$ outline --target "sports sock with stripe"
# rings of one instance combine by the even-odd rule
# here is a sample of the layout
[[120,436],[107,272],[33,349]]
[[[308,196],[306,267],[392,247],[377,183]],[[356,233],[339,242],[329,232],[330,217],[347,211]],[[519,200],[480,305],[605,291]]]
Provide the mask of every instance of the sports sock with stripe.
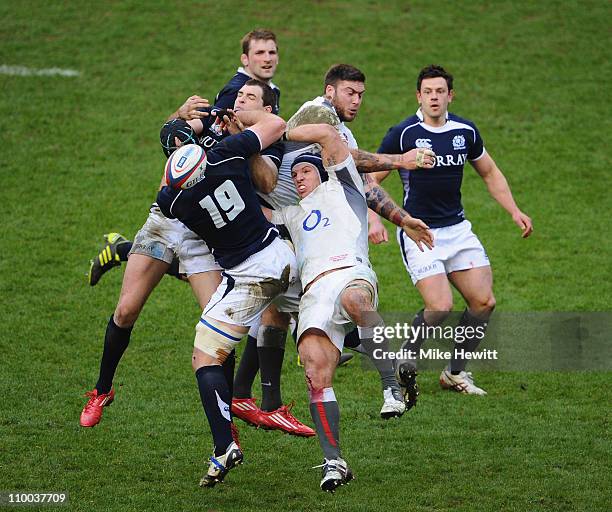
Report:
[[215,448],[214,451],[215,456],[223,455],[233,440],[231,432],[231,414],[230,410],[231,400],[231,396],[223,370],[220,365],[200,367],[195,373],[201,400],[211,431]]
[[336,459],[340,458],[339,426],[340,416],[339,407],[332,387],[316,390],[310,390],[310,410],[311,414],[322,450],[326,459]]
[[114,376],[120,360],[128,345],[130,340],[131,332],[133,327],[121,328],[115,324],[113,316],[111,316],[107,325],[105,336],[104,347],[100,365],[99,376],[98,380],[95,386],[99,394],[105,394],[111,391]]

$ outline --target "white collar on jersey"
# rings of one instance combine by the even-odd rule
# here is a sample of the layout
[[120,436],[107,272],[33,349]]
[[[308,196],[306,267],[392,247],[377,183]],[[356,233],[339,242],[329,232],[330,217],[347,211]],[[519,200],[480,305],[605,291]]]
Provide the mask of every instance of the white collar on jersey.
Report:
[[[244,68],[245,67],[240,66],[237,70],[237,73],[240,73],[250,77],[248,78],[253,78],[252,76],[248,74]],[[279,89],[278,88],[274,83],[270,81],[268,84],[271,88],[275,89]]]
[[[418,117],[420,121],[422,121],[424,120],[423,115],[421,108],[419,108],[416,112],[416,116]],[[445,114],[445,119],[448,120],[449,118],[449,113],[447,110]]]

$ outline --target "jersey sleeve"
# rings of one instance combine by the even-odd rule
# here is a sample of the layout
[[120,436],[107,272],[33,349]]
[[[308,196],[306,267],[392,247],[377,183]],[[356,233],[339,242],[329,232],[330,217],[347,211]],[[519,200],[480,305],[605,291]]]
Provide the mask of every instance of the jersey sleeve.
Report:
[[271,211],[271,223],[275,224],[276,225],[281,225],[286,224],[286,222],[284,214],[284,208],[280,209]]
[[363,194],[363,181],[356,167],[353,157],[350,155],[342,162],[333,166],[325,167],[327,173],[330,181],[337,181],[344,187],[354,189]]
[[171,207],[178,193],[169,186],[165,186],[158,192],[157,199],[157,203],[161,211],[165,217],[172,219],[176,217],[171,213]]
[[281,142],[277,142],[264,149],[260,155],[269,157],[274,163],[278,171],[279,167],[280,168],[284,153],[284,144]]
[[256,133],[248,129],[240,133],[227,137],[214,148],[213,151],[217,152],[224,158],[230,158],[236,156],[242,157],[246,159],[255,154],[260,153],[262,149],[260,140]]
[[473,133],[474,139],[470,141],[468,153],[468,160],[473,161],[478,159],[484,155],[485,151],[484,147],[484,143],[477,127],[473,124],[474,134]]
[[388,131],[381,143],[376,153],[389,154],[401,154],[402,152],[400,145],[400,135],[396,127],[391,127]]

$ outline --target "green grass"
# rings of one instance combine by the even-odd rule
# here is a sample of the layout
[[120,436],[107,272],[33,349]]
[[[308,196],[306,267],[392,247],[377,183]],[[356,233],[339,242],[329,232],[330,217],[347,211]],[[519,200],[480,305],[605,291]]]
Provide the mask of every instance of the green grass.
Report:
[[[123,273],[115,269],[94,290],[86,286],[84,273],[105,232],[115,229],[132,236],[144,221],[164,166],[157,133],[164,118],[194,92],[212,98],[237,68],[240,36],[258,25],[272,28],[279,35],[281,62],[275,81],[282,89],[281,108],[285,116],[322,90],[322,77],[330,64],[341,61],[360,66],[368,77],[364,105],[351,128],[363,149],[375,150],[387,129],[415,111],[414,81],[420,67],[431,62],[443,63],[455,76],[456,99],[451,110],[476,122],[491,153],[508,178],[520,206],[534,219],[535,236],[524,241],[508,216],[489,197],[481,180],[467,167],[463,190],[465,209],[492,260],[499,311],[609,311],[612,288],[609,269],[610,151],[609,3],[603,2],[472,2],[435,4],[424,2],[358,2],[173,2],[4,2],[0,4],[0,65],[71,68],[82,72],[78,78],[0,76],[1,197],[0,320],[1,389],[0,424],[0,490],[66,490],[73,510],[110,510],[607,510],[610,502],[610,372],[480,373],[478,382],[490,392],[488,398],[461,397],[439,391],[435,373],[423,374],[420,405],[399,421],[382,422],[377,415],[381,400],[376,376],[355,364],[338,372],[335,388],[342,408],[342,445],[358,479],[331,497],[317,490],[320,455],[316,441],[241,428],[247,461],[220,488],[207,491],[197,488],[211,444],[190,367],[193,326],[199,312],[188,287],[166,278],[145,308],[117,376],[118,397],[99,426],[88,431],[77,426],[84,393],[95,381],[106,322],[116,302]],[[393,235],[389,244],[372,248],[372,259],[381,283],[381,311],[405,311],[407,320],[420,306],[420,299],[406,276]],[[294,365],[294,349],[289,347],[284,370],[284,399],[296,399],[296,415],[309,418],[302,371]],[[402,196],[398,178],[385,182],[398,200]]]

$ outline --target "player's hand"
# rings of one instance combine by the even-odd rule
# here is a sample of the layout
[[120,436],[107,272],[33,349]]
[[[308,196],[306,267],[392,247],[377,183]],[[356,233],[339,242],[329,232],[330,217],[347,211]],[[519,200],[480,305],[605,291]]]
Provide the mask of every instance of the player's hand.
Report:
[[221,121],[221,129],[228,131],[232,135],[238,134],[245,130],[245,126],[240,120],[234,111],[230,109],[226,109],[229,115],[224,115]]
[[373,244],[378,244],[388,242],[388,233],[384,225],[376,213],[368,215],[369,224],[368,235],[369,242]]
[[415,148],[401,155],[400,160],[400,167],[410,170],[421,169],[430,169],[434,167],[436,162],[436,155],[432,150],[424,148]]
[[515,213],[512,216],[513,221],[521,228],[522,232],[522,238],[526,238],[530,236],[533,231],[533,226],[531,218],[519,210]]
[[200,119],[208,116],[210,114],[197,109],[210,107],[208,100],[200,97],[200,96],[195,95],[188,98],[183,105],[179,108],[178,113],[178,117],[186,121],[196,119]]
[[423,245],[424,245],[431,250],[434,246],[434,242],[433,235],[426,224],[419,219],[408,216],[403,219],[401,227],[406,234],[414,241],[421,252],[424,252]]

